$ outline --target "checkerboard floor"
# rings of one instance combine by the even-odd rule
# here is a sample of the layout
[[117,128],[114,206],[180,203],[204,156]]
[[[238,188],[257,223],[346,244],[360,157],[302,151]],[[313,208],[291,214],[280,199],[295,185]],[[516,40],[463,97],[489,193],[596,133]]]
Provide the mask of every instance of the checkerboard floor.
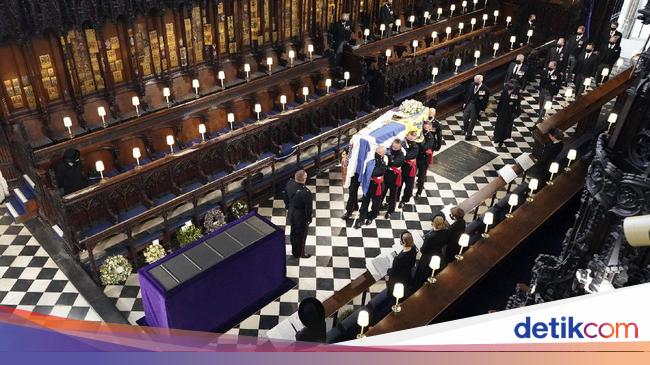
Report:
[[[352,227],[353,222],[341,220],[348,191],[344,190],[340,167],[336,167],[310,179],[307,184],[311,191],[315,193],[315,218],[309,229],[306,251],[313,256],[308,259],[295,260],[290,254],[291,247],[287,243],[287,274],[297,285],[228,332],[234,334],[263,337],[267,331],[295,312],[300,301],[307,297],[315,297],[323,301],[366,270],[366,261],[391,248],[400,232],[407,229],[418,232],[428,229],[431,214],[446,205],[459,203],[480,189],[497,176],[496,171],[505,165],[514,163],[516,157],[523,153],[531,152],[534,141],[531,132],[538,119],[537,83],[531,83],[523,93],[522,114],[514,123],[512,138],[506,141],[503,147],[494,146],[492,139],[496,117],[492,109],[496,107],[498,96],[492,97],[487,118],[483,119],[475,128],[471,144],[495,153],[497,157],[458,182],[450,181],[429,171],[425,185],[426,195],[415,199],[391,220],[377,219],[370,225],[357,230]],[[132,324],[144,315],[137,277],[133,274],[125,285],[106,287],[104,292]],[[462,113],[457,113],[442,120],[444,143],[443,150],[464,139],[460,132],[462,123]],[[257,208],[260,214],[269,218],[276,225],[284,228],[286,221],[284,203],[280,198],[266,200]],[[546,114],[551,115],[569,104],[562,93],[553,100],[553,108]],[[380,280],[370,288],[370,296],[382,291],[386,284]],[[348,307],[361,306],[361,297],[357,297]]]
[[84,298],[24,225],[15,223],[3,205],[0,208],[0,306],[55,316],[90,321],[102,321],[100,317]]

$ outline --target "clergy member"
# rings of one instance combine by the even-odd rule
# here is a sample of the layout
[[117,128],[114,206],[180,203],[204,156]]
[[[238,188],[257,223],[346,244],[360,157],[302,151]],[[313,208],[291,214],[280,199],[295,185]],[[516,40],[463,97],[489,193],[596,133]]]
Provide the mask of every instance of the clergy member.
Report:
[[489,88],[483,84],[483,76],[481,75],[474,76],[474,82],[467,89],[465,100],[463,107],[463,131],[465,134],[465,139],[469,141],[472,137],[472,131],[480,116],[484,117],[490,94]]
[[394,211],[399,195],[402,183],[402,167],[404,163],[404,153],[402,149],[402,143],[400,139],[396,138],[393,141],[387,155],[388,158],[387,169],[384,176],[384,187],[381,201],[384,202],[387,196],[385,219],[390,219],[391,215]]
[[421,195],[424,189],[424,184],[426,181],[427,171],[433,160],[434,151],[439,151],[442,143],[442,133],[440,124],[436,119],[436,108],[430,108],[428,119],[423,124],[422,134],[423,138],[419,145],[417,160],[417,191],[415,195],[417,198]]
[[303,170],[299,170],[295,173],[294,178],[289,179],[285,187],[283,194],[283,199],[285,204],[286,214],[286,224],[289,228],[291,233],[291,215],[293,208],[291,201],[299,189],[300,185],[296,182],[295,177],[305,171]]
[[399,206],[400,209],[411,200],[416,176],[417,174],[417,157],[419,153],[419,146],[416,141],[417,135],[417,131],[413,130],[408,132],[402,146],[405,151],[405,158],[404,163],[402,166],[402,183],[404,188]]
[[291,226],[290,239],[292,247],[292,255],[296,258],[310,258],[309,254],[305,253],[305,244],[308,232],[308,227],[312,220],[313,198],[312,192],[307,188],[305,184],[307,180],[307,173],[303,170],[299,170],[295,175],[295,181],[298,185],[297,190],[290,200],[291,212]]
[[[366,163],[365,172],[362,183],[362,188],[364,195],[358,218],[354,227],[357,229],[364,225],[369,225],[377,216],[379,212],[381,203],[381,199],[383,192],[383,180],[387,167],[385,159],[386,148],[380,145],[376,148],[374,158]],[[370,212],[368,210],[372,201],[372,208]]]

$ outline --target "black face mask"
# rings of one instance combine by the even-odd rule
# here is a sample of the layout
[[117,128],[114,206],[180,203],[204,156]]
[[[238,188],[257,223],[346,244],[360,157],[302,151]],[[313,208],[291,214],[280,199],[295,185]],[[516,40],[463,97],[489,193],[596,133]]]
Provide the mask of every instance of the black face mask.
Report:
[[481,84],[477,82],[474,82],[475,87],[476,86],[479,86]]
[[613,31],[614,31],[618,28],[616,26],[612,26],[611,29]]
[[582,36],[584,34],[582,32],[578,32],[577,34],[578,36]]
[[524,62],[520,60],[517,60],[516,63],[520,65]]
[[586,49],[586,53],[590,53],[594,50],[589,49]]
[[379,155],[381,154],[375,153],[375,159],[379,159],[378,160],[383,158],[383,156]]

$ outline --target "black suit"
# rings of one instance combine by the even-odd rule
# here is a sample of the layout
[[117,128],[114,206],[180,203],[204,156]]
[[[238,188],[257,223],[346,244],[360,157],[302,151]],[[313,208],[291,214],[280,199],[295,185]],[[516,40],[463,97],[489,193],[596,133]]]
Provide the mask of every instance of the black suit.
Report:
[[[359,211],[359,219],[357,224],[364,222],[366,219],[371,220],[375,219],[379,213],[384,184],[383,180],[387,167],[383,157],[381,157],[375,154],[375,164],[373,170],[369,173],[371,173],[372,180],[370,180],[369,186],[367,191],[363,198],[361,207]],[[372,201],[372,210],[368,211]]]
[[333,49],[338,53],[342,51],[342,47],[344,43],[349,43],[352,34],[350,22],[347,22],[340,21],[333,24],[333,29],[334,45]]
[[596,71],[599,64],[598,56],[592,52],[589,54],[585,51],[577,57],[575,71],[576,76],[575,80],[576,90],[576,97],[579,97],[584,89],[583,83],[586,78],[595,76]]
[[359,208],[358,203],[358,191],[360,186],[359,175],[355,173],[351,179],[350,185],[348,189],[348,199],[346,205],[346,215],[350,215]]
[[[620,58],[621,48],[616,46],[616,44],[610,45],[609,43],[606,47],[601,49],[599,53],[599,65],[597,70],[596,75],[598,83],[606,81],[609,77],[617,60]],[[603,68],[609,68],[609,74],[605,78],[601,77]]]
[[506,73],[505,78],[505,83],[509,82],[517,84],[521,89],[525,89],[528,67],[524,64],[517,64],[517,62],[512,62],[509,66]]
[[386,28],[390,35],[391,29],[390,23],[391,24],[393,24],[395,19],[394,14],[392,7],[392,6],[387,3],[383,4],[380,9],[379,20],[380,24],[385,24]]
[[542,72],[540,82],[539,102],[540,110],[538,114],[540,119],[544,117],[545,113],[544,105],[548,101],[552,101],[553,97],[558,94],[562,84],[563,80],[563,75],[556,69],[552,71],[548,68],[545,68]]
[[579,36],[577,33],[573,36],[568,38],[566,45],[567,53],[567,62],[565,72],[567,79],[571,79],[576,65],[576,61],[578,56],[583,52],[585,48],[587,43],[587,39],[585,35]]
[[459,251],[459,247],[458,242],[460,237],[464,232],[465,234],[466,224],[465,220],[462,218],[457,220],[451,225],[449,229],[450,235],[448,243],[443,250],[444,254],[444,263],[447,264],[455,260],[455,256]]
[[485,111],[490,97],[490,90],[483,82],[480,86],[476,86],[473,82],[467,88],[465,99],[465,102],[463,106],[463,120],[464,122],[463,127],[466,137],[470,139],[475,123],[478,121],[479,113]]
[[388,290],[388,294],[392,296],[395,283],[402,283],[405,288],[405,296],[407,296],[412,286],[412,270],[416,261],[417,249],[413,246],[408,252],[404,251],[401,252],[394,258],[392,266],[387,272],[389,279],[387,284]]
[[603,47],[609,43],[609,39],[613,36],[617,37],[616,46],[619,47],[621,46],[622,37],[622,33],[620,31],[616,30],[612,31],[611,28],[607,33],[605,40],[604,38],[602,44]]
[[285,204],[285,208],[287,211],[287,224],[290,224],[291,218],[291,214],[292,208],[291,201],[300,186],[295,180],[289,179],[285,187],[285,190],[283,194],[283,199]]
[[555,46],[549,50],[548,58],[546,64],[547,64],[551,61],[557,61],[557,66],[559,70],[564,70],[566,66],[568,59],[567,53],[568,51],[566,46],[561,47]]
[[448,245],[450,238],[450,232],[447,228],[443,230],[435,231],[430,231],[425,235],[423,244],[420,251],[421,255],[416,267],[416,271],[414,279],[414,289],[418,288],[431,276],[432,270],[429,265],[432,257],[436,255],[440,257],[442,263],[444,247]]
[[291,226],[290,239],[292,247],[292,255],[295,257],[300,257],[304,255],[304,248],[306,239],[308,232],[308,227],[312,219],[312,215],[313,195],[309,189],[303,184],[299,184],[297,190],[290,200],[291,212]]

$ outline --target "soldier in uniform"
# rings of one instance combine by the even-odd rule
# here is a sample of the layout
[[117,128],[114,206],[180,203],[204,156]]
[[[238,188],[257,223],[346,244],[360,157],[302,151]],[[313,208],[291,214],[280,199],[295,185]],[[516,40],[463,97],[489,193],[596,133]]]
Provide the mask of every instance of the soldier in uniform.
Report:
[[521,89],[525,89],[526,85],[527,67],[524,63],[526,57],[522,54],[518,54],[515,61],[510,64],[506,72],[505,81],[504,83],[517,83]]
[[[387,168],[385,160],[386,148],[380,145],[376,148],[374,158],[367,163],[365,167],[365,172],[362,183],[363,190],[365,192],[358,219],[354,227],[358,229],[364,224],[369,225],[377,216],[380,209],[381,199],[383,192],[383,180]],[[372,203],[372,211],[368,211],[371,201]]]
[[384,178],[384,187],[381,201],[383,202],[387,195],[388,199],[385,206],[387,211],[385,215],[385,219],[390,219],[391,214],[394,212],[396,203],[399,198],[399,195],[402,183],[402,166],[404,163],[404,153],[402,150],[402,143],[400,139],[397,138],[392,141],[391,147],[387,155],[388,157],[387,169]]
[[404,186],[403,194],[399,205],[400,210],[409,202],[412,196],[415,179],[417,172],[417,157],[419,153],[419,146],[416,141],[417,133],[415,130],[408,132],[402,146],[405,151],[405,160],[402,166],[402,182]]
[[350,180],[350,185],[348,189],[348,199],[346,205],[346,209],[342,219],[346,220],[350,219],[354,211],[358,210],[358,190],[360,186],[359,175],[355,173]]
[[417,158],[417,191],[415,195],[418,198],[422,193],[424,188],[424,184],[426,180],[427,171],[433,160],[434,151],[440,150],[442,142],[442,133],[440,124],[436,119],[436,110],[430,107],[428,120],[423,123],[422,137],[422,141],[419,142],[419,152]]
[[547,101],[552,101],[553,97],[557,95],[562,85],[562,74],[557,70],[557,61],[550,61],[547,67],[541,73],[539,97],[539,102],[540,108],[538,121],[541,121],[545,114],[545,110],[544,106]]
[[490,94],[489,88],[483,84],[483,75],[476,75],[474,78],[474,83],[468,87],[463,108],[463,131],[465,134],[465,139],[469,141],[472,137],[472,133],[475,123],[478,121],[479,115],[484,117]]
[[296,258],[310,258],[309,254],[305,253],[305,244],[308,231],[308,227],[312,220],[312,216],[313,194],[305,185],[307,178],[307,174],[304,170],[300,170],[295,175],[295,181],[298,185],[295,193],[290,196],[290,217],[291,229],[290,238],[292,249],[292,255]]

